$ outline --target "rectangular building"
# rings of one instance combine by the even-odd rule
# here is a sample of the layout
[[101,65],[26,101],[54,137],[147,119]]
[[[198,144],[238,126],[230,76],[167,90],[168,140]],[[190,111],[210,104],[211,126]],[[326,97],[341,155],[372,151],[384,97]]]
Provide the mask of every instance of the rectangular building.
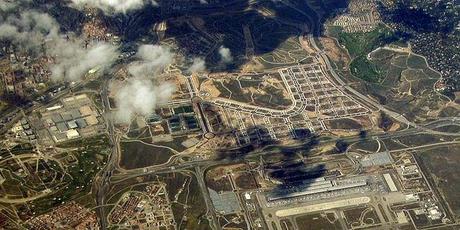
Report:
[[388,173],[384,173],[386,174],[383,174],[384,179],[388,186],[391,192],[395,192],[398,191],[398,190],[390,174]]

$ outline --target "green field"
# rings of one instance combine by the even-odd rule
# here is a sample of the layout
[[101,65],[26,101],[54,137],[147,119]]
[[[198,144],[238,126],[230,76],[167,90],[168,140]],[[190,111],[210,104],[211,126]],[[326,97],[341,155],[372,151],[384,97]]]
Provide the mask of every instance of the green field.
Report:
[[361,207],[351,208],[343,211],[347,225],[347,227],[351,229],[353,228],[364,227],[369,225],[371,226],[379,224],[381,222],[377,215],[376,210],[375,211],[373,207],[364,206],[366,207]]
[[424,69],[428,65],[423,57],[415,55],[410,55],[408,59],[407,60],[407,65],[409,68],[418,69]]
[[381,80],[383,71],[379,66],[371,62],[367,58],[367,54],[379,47],[392,42],[397,41],[397,39],[391,30],[383,26],[379,26],[374,30],[370,32],[345,33],[339,28],[333,26],[330,30],[331,35],[337,38],[340,44],[344,46],[348,51],[352,60],[350,64],[350,71],[354,76],[369,82],[378,82]]
[[370,32],[344,33],[340,28],[330,29],[333,36],[337,37],[340,44],[344,45],[353,59],[359,56],[366,55],[373,50],[379,47],[389,43],[397,40],[397,39],[391,30],[381,25],[372,31]]
[[210,227],[205,216],[206,212],[206,205],[203,199],[201,191],[197,181],[196,177],[190,174],[185,174],[175,173],[173,174],[168,174],[162,179],[167,185],[168,194],[171,202],[175,219],[179,229],[210,229]]
[[372,152],[376,152],[378,149],[379,145],[377,141],[373,140],[363,140],[359,142],[357,142],[351,146],[351,149],[354,150],[362,150]]
[[376,65],[367,60],[368,59],[364,56],[359,56],[353,60],[350,64],[350,70],[353,75],[357,77],[366,81],[373,82],[378,82],[380,81],[382,76],[383,70]]
[[[377,99],[383,104],[405,115],[408,119],[424,121],[428,118],[435,118],[437,111],[441,112],[447,100],[437,92],[433,90],[433,85],[438,81],[441,76],[430,68],[423,57],[394,46],[393,49],[385,48],[375,49],[364,55],[359,56],[353,60],[350,66],[351,73],[361,72],[362,73],[367,72],[359,78],[366,80],[364,90]],[[366,49],[360,48],[356,48],[361,52]]]
[[69,142],[59,145],[58,147],[63,148],[76,149],[68,153],[76,159],[75,163],[70,164],[67,169],[67,175],[65,178],[63,183],[57,191],[50,196],[35,200],[27,204],[30,209],[37,214],[44,213],[50,210],[50,209],[70,200],[75,200],[86,206],[90,206],[94,204],[93,200],[87,196],[91,189],[92,181],[97,173],[105,162],[111,149],[109,143],[107,136],[98,136],[96,137]]
[[361,129],[362,127],[362,125],[358,122],[352,119],[347,118],[343,118],[341,119],[334,120],[328,121],[328,122],[327,126],[331,129],[348,129],[346,130],[353,129]]
[[145,167],[165,163],[173,154],[173,152],[167,148],[151,146],[139,141],[132,141],[128,142],[121,142],[121,158],[119,163],[122,168],[128,169],[132,169]]
[[295,220],[299,229],[305,229],[326,230],[337,230],[342,229],[341,225],[337,219],[336,218],[335,214],[331,213],[324,214],[320,213],[322,214],[313,214],[300,216],[295,218]]

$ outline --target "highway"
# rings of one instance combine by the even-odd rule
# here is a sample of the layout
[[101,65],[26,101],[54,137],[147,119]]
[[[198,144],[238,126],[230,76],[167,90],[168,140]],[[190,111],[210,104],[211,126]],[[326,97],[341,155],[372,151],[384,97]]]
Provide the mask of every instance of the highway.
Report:
[[[376,108],[385,113],[391,117],[395,120],[410,127],[415,127],[431,134],[443,135],[454,136],[460,136],[460,133],[448,133],[436,131],[427,127],[421,126],[415,123],[408,120],[407,118],[400,114],[387,108],[382,105],[359,92],[347,84],[337,75],[324,51],[319,49],[316,45],[313,36],[309,35],[308,37],[309,41],[318,52],[320,59],[324,63],[334,79],[340,87],[342,87],[353,95],[361,101],[369,106]],[[445,119],[444,118],[440,118],[440,121]],[[452,119],[458,119],[457,117]]]
[[221,227],[217,218],[216,212],[214,206],[210,197],[208,189],[205,183],[204,176],[206,169],[198,166],[195,166],[195,171],[197,179],[202,195],[203,198],[206,204],[208,220],[210,221],[210,225],[212,226],[212,229],[221,230]]
[[[209,196],[209,193],[204,178],[206,169],[215,166],[242,162],[258,158],[259,156],[279,153],[281,149],[302,150],[305,144],[300,142],[295,144],[285,146],[269,145],[248,153],[243,158],[233,159],[226,158],[222,159],[214,158],[202,160],[186,161],[182,159],[180,155],[176,155],[165,164],[130,170],[121,170],[114,174],[111,173],[116,169],[119,152],[119,148],[114,148],[110,160],[102,172],[99,175],[96,187],[97,205],[101,207],[97,212],[100,219],[100,223],[103,228],[107,226],[105,218],[107,214],[102,208],[106,204],[105,195],[110,191],[110,184],[116,184],[139,176],[168,174],[169,173],[194,170],[195,174],[205,203],[206,203],[208,219],[213,229],[220,229],[217,219],[213,204]],[[426,133],[419,128],[411,127],[410,128],[390,133],[384,133],[372,134],[364,138],[356,136],[343,138],[342,139],[349,143],[354,143],[365,140],[373,140],[377,139],[382,140],[402,137],[413,136]],[[438,128],[450,125],[460,125],[460,119],[446,118],[438,121],[431,122],[418,126],[428,128]],[[458,144],[460,141],[451,141],[447,142],[439,141],[441,142],[400,149],[389,149],[390,152],[406,151],[450,144]],[[319,143],[327,145],[334,142],[338,139],[334,139],[325,140]],[[241,151],[239,148],[226,150],[229,152]],[[337,154],[332,157],[340,157],[344,154]],[[119,139],[112,139],[116,144]]]
[[[207,168],[219,165],[241,162],[264,155],[269,154],[279,153],[281,149],[301,150],[305,147],[305,143],[297,143],[285,146],[269,145],[248,153],[241,158],[233,159],[226,158],[222,159],[214,158],[199,160],[184,161],[181,155],[175,155],[167,162],[163,164],[128,170],[118,168],[118,161],[120,157],[120,147],[119,149],[120,136],[116,131],[113,123],[110,119],[106,119],[107,125],[107,131],[113,148],[109,159],[107,163],[97,176],[93,185],[93,189],[98,207],[97,212],[102,230],[107,228],[107,214],[103,207],[107,205],[106,194],[108,194],[112,185],[141,176],[156,174],[164,174],[189,170],[194,170],[205,204],[206,202],[208,220],[213,229],[221,229],[204,179],[204,174]],[[331,75],[334,81],[332,81],[337,88],[350,93],[353,98],[366,105],[384,112],[400,123],[408,125],[406,129],[389,133],[383,133],[371,134],[363,138],[357,136],[340,138],[348,143],[354,143],[365,140],[380,140],[410,136],[426,133],[434,135],[455,136],[460,136],[460,133],[447,133],[433,130],[450,125],[460,125],[460,118],[445,118],[424,124],[416,124],[410,121],[402,115],[388,109],[368,97],[357,91],[343,81],[333,69],[329,60],[325,53],[316,46],[314,39],[310,34],[307,38],[312,46],[318,51],[318,59]],[[297,105],[295,101],[292,107],[285,110],[275,110],[259,107],[224,99],[219,98],[208,100],[208,102],[222,107],[252,114],[257,114],[265,116],[276,116],[283,117],[304,109],[305,100],[299,100]],[[101,92],[105,113],[110,111],[108,95],[108,88],[110,80],[106,81]],[[432,143],[411,148],[410,147],[403,150],[409,150],[442,145],[447,144],[460,143],[457,141]],[[332,137],[331,139],[322,141],[322,144],[334,144],[338,139]],[[230,153],[241,151],[240,147],[226,150]],[[391,151],[402,151],[396,149]],[[197,96],[195,93],[191,96]]]
[[358,98],[362,101],[371,106],[377,108],[393,118],[399,122],[411,126],[416,127],[416,124],[410,121],[402,115],[390,110],[386,108],[382,105],[372,100],[366,96],[357,91],[343,81],[337,74],[331,64],[327,56],[324,51],[318,48],[312,35],[308,35],[308,39],[310,43],[318,52],[318,57],[327,68],[336,82],[338,83],[339,87],[343,87],[345,89],[353,95]]
[[[107,162],[102,170],[97,174],[93,184],[93,193],[96,197],[96,203],[99,208],[96,211],[98,217],[99,223],[102,229],[107,229],[107,214],[104,208],[106,204],[106,196],[110,189],[110,179],[113,173],[118,167],[118,163],[120,155],[120,147],[119,143],[121,137],[115,130],[114,124],[112,119],[105,119],[107,129],[107,133],[112,147],[112,151]],[[110,105],[108,92],[109,92],[110,79],[106,81],[102,88],[100,93],[103,104],[104,113],[107,115],[110,111]]]
[[[302,141],[291,145],[268,145],[248,153],[243,158],[235,159],[222,159],[212,158],[204,160],[190,161],[179,161],[179,156],[177,156],[172,160],[165,164],[152,166],[130,170],[123,170],[112,176],[111,183],[116,183],[139,176],[151,174],[161,174],[175,172],[179,172],[182,170],[189,170],[199,166],[204,168],[208,168],[213,166],[240,162],[263,155],[268,155],[278,153],[283,149],[288,150],[301,150],[306,145]],[[389,133],[384,133],[372,134],[365,137],[353,136],[340,138],[350,144],[361,141],[368,141],[377,139],[381,140],[412,136],[427,133],[418,128],[412,127],[410,128]],[[456,125],[460,126],[460,119],[454,119],[445,119],[428,123],[421,127],[442,127],[450,125]],[[452,142],[440,142],[438,143],[431,143],[413,148],[421,148],[433,146],[437,146]],[[339,138],[331,138],[320,143],[325,145],[335,143]],[[230,153],[237,152],[241,150],[241,146],[236,148],[225,150]],[[398,149],[390,150],[391,151],[402,151]],[[405,150],[409,150],[412,148],[405,148]],[[455,141],[451,143],[456,143]]]
[[[213,158],[204,160],[186,161],[182,160],[180,155],[175,155],[166,164],[152,166],[130,170],[118,169],[118,162],[120,155],[119,143],[120,141],[120,136],[116,131],[113,123],[110,119],[106,119],[107,130],[113,149],[109,159],[107,163],[97,176],[93,185],[93,190],[96,197],[96,202],[98,207],[97,212],[101,228],[106,230],[107,226],[107,213],[104,208],[107,204],[106,196],[110,191],[110,186],[140,176],[152,174],[163,174],[188,170],[194,170],[196,175],[201,192],[207,208],[207,216],[213,229],[220,229],[214,208],[207,189],[204,179],[204,173],[207,168],[218,165],[234,163],[243,161],[263,155],[277,153],[283,148],[288,149],[302,149],[305,143],[298,143],[286,146],[269,145],[251,152],[239,159],[221,159]],[[442,119],[424,124],[414,125],[402,116],[396,113],[390,113],[401,122],[409,125],[406,129],[390,133],[384,133],[372,134],[364,138],[358,136],[341,138],[349,143],[352,143],[364,140],[373,140],[377,138],[380,140],[416,135],[425,133],[448,136],[460,136],[458,133],[447,133],[434,130],[440,128],[451,125],[460,125],[460,118],[451,117]],[[105,112],[109,112],[108,87],[108,80],[101,92]],[[410,147],[403,150],[409,150],[448,144],[460,143],[456,141],[451,142],[446,142],[432,143],[415,147]],[[335,143],[336,138],[323,141],[321,144]],[[226,150],[229,152],[239,151],[239,148]],[[358,93],[358,96],[363,97],[368,101],[372,101],[366,97]],[[389,150],[392,151],[402,151],[400,150]],[[114,173],[116,169],[117,173]]]
[[42,108],[50,106],[56,103],[63,97],[68,96],[68,94],[73,92],[73,90],[77,90],[83,87],[92,80],[88,79],[84,79],[84,80],[76,83],[56,93],[50,100],[45,103],[37,103],[31,106],[27,107],[28,106],[22,107],[16,107],[9,113],[4,115],[4,117],[9,117],[11,118],[8,122],[4,123],[0,130],[0,134],[7,132],[10,128],[22,118],[33,111],[37,111]]
[[[333,146],[339,139],[351,145],[363,141],[384,140],[408,137],[416,138],[422,134],[436,135],[436,139],[429,143],[418,145],[409,144],[403,147],[380,148],[380,142],[377,152],[387,151],[392,152],[409,151],[446,145],[460,144],[460,136],[459,132],[443,132],[439,129],[453,125],[460,126],[460,117],[447,117],[421,124],[410,121],[403,115],[384,106],[346,83],[335,71],[326,53],[317,46],[315,38],[320,35],[319,19],[321,15],[314,17],[297,8],[294,1],[282,0],[278,2],[307,17],[307,22],[295,23],[283,19],[279,19],[282,24],[296,27],[302,31],[302,35],[298,38],[302,47],[310,46],[316,51],[316,55],[309,56],[315,60],[315,64],[297,65],[265,71],[279,74],[292,101],[290,107],[278,110],[222,98],[202,98],[196,88],[191,77],[186,77],[191,100],[185,99],[172,101],[162,105],[171,107],[187,103],[192,103],[199,117],[204,134],[213,132],[201,106],[202,101],[227,110],[235,111],[239,117],[231,118],[242,120],[250,116],[255,124],[253,115],[262,117],[273,139],[277,139],[273,129],[275,123],[270,123],[271,118],[293,130],[291,118],[299,115],[301,122],[315,119],[323,124],[327,120],[368,115],[375,111],[382,111],[396,121],[407,126],[399,131],[371,133],[364,137],[358,136],[318,138],[320,141],[319,146]],[[256,162],[264,156],[286,152],[307,152],[311,146],[307,139],[300,141],[289,141],[290,144],[270,144],[248,151],[242,146],[221,150],[220,154],[206,159],[190,157],[197,152],[194,148],[179,152],[169,147],[174,154],[166,163],[133,169],[124,169],[119,166],[121,155],[120,143],[124,135],[116,127],[113,119],[109,116],[111,112],[109,97],[110,87],[113,79],[112,74],[104,76],[99,92],[84,87],[92,79],[88,78],[56,93],[50,101],[23,108],[16,108],[7,116],[11,118],[0,129],[0,133],[6,132],[19,120],[34,111],[56,103],[62,98],[78,90],[78,93],[89,93],[100,94],[105,125],[111,148],[107,161],[94,178],[91,189],[91,196],[95,199],[97,219],[101,229],[108,229],[109,197],[113,195],[115,188],[136,177],[185,172],[193,172],[206,207],[206,216],[212,229],[221,230],[217,212],[211,199],[205,178],[206,170],[214,166],[241,163]],[[252,12],[251,5],[258,4],[258,0],[250,0],[247,7],[245,0],[241,0],[230,5],[226,2],[222,7],[222,11],[214,14],[229,14],[229,11]],[[316,156],[323,164],[330,157],[336,166],[342,164],[336,158],[348,156],[348,149],[343,153],[326,155],[321,153],[311,157],[306,154],[299,154],[298,159],[310,162]],[[250,26],[244,24],[243,33],[246,43],[246,55],[248,59],[254,55],[256,45],[253,40]],[[33,196],[19,199],[0,198],[0,203],[10,204],[25,203],[48,195],[49,189]],[[321,108],[322,99],[334,98],[340,96],[344,114],[338,114],[338,105],[329,100],[330,108]],[[215,44],[209,52],[214,51],[221,43],[206,31],[196,28]],[[167,24],[163,22],[155,25],[155,30],[159,37],[163,36]],[[241,192],[233,179],[230,176],[230,183],[235,194]],[[202,14],[215,11],[215,9],[202,8],[193,13]],[[344,160],[351,160],[358,173],[360,165],[357,159],[350,158]],[[42,159],[56,161],[61,168],[65,168],[59,160],[43,155]],[[306,115],[307,107],[315,107],[309,112],[316,113],[315,117]],[[345,106],[342,99],[352,100],[355,104]],[[185,201],[184,206],[193,209],[195,204]],[[240,126],[240,131],[245,133],[247,122]],[[20,157],[32,158],[37,156],[23,153]],[[264,191],[273,187],[263,186],[256,192]],[[240,202],[243,214],[247,215],[244,204]],[[320,68],[311,71],[306,68],[311,66]],[[0,161],[1,164],[17,156]],[[357,112],[347,112],[355,109],[363,109]],[[264,167],[261,159],[260,169]],[[442,139],[449,136],[447,142]],[[246,117],[239,116],[241,114],[249,115]],[[306,125],[301,128],[311,128]],[[235,154],[239,157],[229,157]],[[142,183],[152,183],[146,180]],[[309,92],[312,96],[305,96]],[[325,93],[320,96],[318,92]],[[251,223],[247,222],[249,229]],[[193,27],[193,23],[187,22]]]

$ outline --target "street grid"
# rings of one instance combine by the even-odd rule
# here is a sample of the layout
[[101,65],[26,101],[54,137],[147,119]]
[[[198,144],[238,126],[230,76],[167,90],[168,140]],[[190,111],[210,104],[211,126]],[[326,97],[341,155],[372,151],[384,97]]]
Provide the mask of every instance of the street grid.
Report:
[[[301,129],[307,129],[314,132],[329,131],[324,121],[335,120],[345,118],[353,118],[367,116],[371,116],[371,111],[359,102],[346,94],[330,80],[324,67],[318,62],[306,65],[300,65],[287,68],[283,68],[278,70],[292,101],[292,105],[288,108],[283,110],[278,110],[266,108],[223,98],[214,98],[203,102],[216,106],[226,119],[226,123],[238,133],[237,137],[241,144],[247,143],[253,138],[257,138],[263,140],[270,139],[274,140],[281,139],[288,137],[297,137],[294,130]],[[263,127],[268,133],[258,131],[251,136],[248,135],[247,130],[252,127]]]

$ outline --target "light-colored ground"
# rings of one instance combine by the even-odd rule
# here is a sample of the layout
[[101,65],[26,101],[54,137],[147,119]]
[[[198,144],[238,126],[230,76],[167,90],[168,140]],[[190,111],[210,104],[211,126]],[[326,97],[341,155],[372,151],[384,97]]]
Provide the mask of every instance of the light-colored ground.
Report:
[[207,94],[208,92],[210,97],[219,97],[221,93],[214,84],[214,81],[210,80],[206,80],[201,84],[200,89],[207,92]]
[[264,66],[259,62],[255,59],[254,59],[244,64],[245,65],[241,67],[241,72],[244,73],[260,72],[264,70]]
[[327,37],[321,37],[320,40],[321,43],[324,48],[324,50],[328,55],[328,57],[333,60],[332,61],[337,63],[338,62],[343,61],[345,65],[348,65],[349,61],[350,61],[348,55],[347,57],[347,53],[340,49],[335,42],[335,40],[331,38]]
[[307,213],[327,210],[351,206],[366,204],[370,202],[372,200],[368,197],[359,197],[355,198],[352,198],[335,201],[326,203],[323,203],[292,208],[289,209],[279,210],[275,212],[275,215],[279,217],[284,217],[302,214]]

